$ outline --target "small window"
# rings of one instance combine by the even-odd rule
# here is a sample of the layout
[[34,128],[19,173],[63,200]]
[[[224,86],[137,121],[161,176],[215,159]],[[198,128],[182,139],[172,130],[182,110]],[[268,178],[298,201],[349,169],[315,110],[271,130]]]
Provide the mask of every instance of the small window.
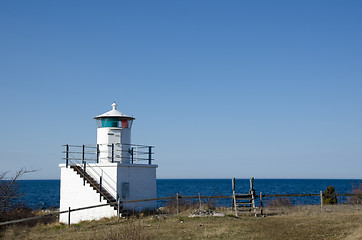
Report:
[[102,119],[97,120],[97,126],[100,127],[119,127],[119,122],[117,118],[100,118]]
[[122,128],[128,128],[128,121],[126,120],[122,120],[121,123]]

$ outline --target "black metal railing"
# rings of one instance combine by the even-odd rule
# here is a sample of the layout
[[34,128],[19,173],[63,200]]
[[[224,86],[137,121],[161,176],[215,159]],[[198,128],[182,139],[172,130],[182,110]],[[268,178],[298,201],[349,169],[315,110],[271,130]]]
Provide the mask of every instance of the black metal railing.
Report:
[[131,164],[144,164],[145,160],[148,164],[152,164],[153,158],[153,146],[149,146],[132,144],[112,144],[82,145],[70,145],[66,144],[65,146],[65,156],[64,160],[67,168],[70,166],[76,166],[80,168],[83,174],[83,185],[85,185],[86,177],[87,175],[99,184],[100,198],[101,200],[102,188],[104,188],[115,200],[117,197],[116,183],[113,178],[108,175],[97,163],[116,162]]
[[65,157],[66,165],[69,160],[72,153],[72,159],[83,162],[86,161],[89,163],[112,162],[117,162],[135,164],[152,164],[154,152],[153,151],[153,146],[140,145],[134,144],[108,144],[86,145],[70,145],[63,145],[65,148]]
[[[116,184],[115,180],[111,177],[105,172],[96,164],[89,164],[86,160],[92,160],[92,158],[84,157],[91,153],[85,151],[79,151],[71,150],[72,147],[78,148],[80,147],[84,150],[87,148],[83,145],[84,146],[79,146],[63,145],[66,147],[66,151],[64,152],[66,155],[65,159],[66,167],[78,167],[82,171],[83,177],[83,184],[85,187],[86,180],[87,178],[91,185],[91,179],[92,179],[99,184],[100,198],[100,202],[103,195],[109,202],[112,199],[107,199],[107,197],[102,194],[102,187],[115,199],[117,196]],[[75,157],[81,153],[81,158]]]

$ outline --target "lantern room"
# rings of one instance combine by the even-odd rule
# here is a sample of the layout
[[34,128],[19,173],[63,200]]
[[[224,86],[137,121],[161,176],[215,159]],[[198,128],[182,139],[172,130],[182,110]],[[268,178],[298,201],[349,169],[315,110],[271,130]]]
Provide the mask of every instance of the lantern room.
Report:
[[100,162],[106,163],[112,161],[118,161],[122,163],[128,164],[130,161],[130,154],[129,154],[131,142],[131,129],[133,122],[135,118],[126,115],[122,113],[117,110],[117,105],[115,102],[111,105],[113,109],[101,115],[95,117],[97,124],[97,144],[99,145],[100,155]]
[[135,118],[125,115],[117,110],[116,109],[117,105],[115,102],[110,106],[112,106],[112,110],[96,117],[94,119],[98,120],[97,121],[97,127],[100,128],[107,127],[126,128],[131,128],[132,126],[133,121]]
[[134,120],[126,120],[114,117],[105,117],[103,118],[97,119],[97,126],[98,128],[107,127],[127,128],[131,128],[133,121]]

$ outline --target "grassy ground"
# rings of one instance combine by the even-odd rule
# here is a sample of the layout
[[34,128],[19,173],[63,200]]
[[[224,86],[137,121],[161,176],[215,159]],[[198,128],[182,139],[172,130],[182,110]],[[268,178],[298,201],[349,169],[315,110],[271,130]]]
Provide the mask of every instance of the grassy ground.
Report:
[[75,224],[68,228],[65,224],[54,223],[45,225],[41,224],[31,227],[11,226],[1,233],[2,239],[174,239],[291,239],[362,239],[362,207],[357,205],[338,205],[325,207],[325,211],[321,213],[319,206],[310,206],[279,208],[266,208],[264,217],[257,217],[242,215],[237,218],[232,215],[232,211],[224,209],[225,217],[188,218],[189,211],[182,212],[179,216],[174,215],[142,216],[138,218],[122,219],[118,223],[116,218],[97,221],[92,221]]

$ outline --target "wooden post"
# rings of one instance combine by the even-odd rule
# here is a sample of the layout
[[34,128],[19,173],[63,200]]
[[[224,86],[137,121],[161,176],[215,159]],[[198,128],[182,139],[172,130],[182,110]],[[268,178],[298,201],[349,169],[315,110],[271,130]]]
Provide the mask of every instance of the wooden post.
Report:
[[70,227],[70,215],[71,209],[69,206],[68,211],[68,227]]
[[[232,185],[233,197],[235,194],[235,178],[233,178],[232,181]],[[234,207],[234,198],[232,202],[232,207]]]
[[252,196],[251,194],[252,199],[251,197],[252,203],[252,205],[255,217],[257,217],[257,212],[255,202],[255,193],[253,189],[252,192]]
[[254,190],[253,187],[254,181],[254,177],[248,179],[250,179],[250,190]]
[[[254,181],[254,177],[250,178],[249,177],[250,183],[250,189],[249,193],[251,202],[251,206],[252,206],[255,216],[257,216],[255,202],[255,191],[253,187]],[[250,210],[251,212],[251,209]]]
[[323,212],[323,193],[324,192],[320,191],[320,196],[321,208],[321,212]]
[[200,193],[198,193],[199,201],[199,205],[200,211],[202,208],[202,204],[201,200]]
[[233,202],[235,214],[236,217],[238,217],[238,211],[236,203],[236,197],[234,193],[233,198]]
[[235,178],[233,178],[232,181],[232,189],[234,193],[235,191]]
[[177,215],[179,215],[179,196],[177,192],[176,195],[176,203],[177,207],[176,205]]
[[263,203],[262,192],[260,192],[260,214],[263,215]]
[[232,181],[233,196],[232,207],[233,207],[235,212],[235,216],[238,217],[238,212],[236,203],[235,188],[235,178],[233,178]]

